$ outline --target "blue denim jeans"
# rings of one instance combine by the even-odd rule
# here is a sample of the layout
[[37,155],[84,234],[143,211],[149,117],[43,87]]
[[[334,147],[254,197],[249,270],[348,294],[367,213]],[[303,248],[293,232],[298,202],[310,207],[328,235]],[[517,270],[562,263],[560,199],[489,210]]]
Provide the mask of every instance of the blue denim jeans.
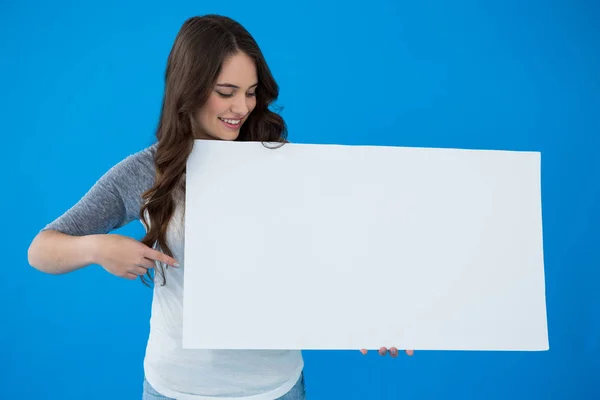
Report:
[[[281,397],[276,400],[306,400],[305,389],[304,375],[303,372],[297,382],[291,390]],[[143,395],[142,400],[176,400],[164,396],[159,393],[150,385],[148,381],[144,379],[143,388]]]

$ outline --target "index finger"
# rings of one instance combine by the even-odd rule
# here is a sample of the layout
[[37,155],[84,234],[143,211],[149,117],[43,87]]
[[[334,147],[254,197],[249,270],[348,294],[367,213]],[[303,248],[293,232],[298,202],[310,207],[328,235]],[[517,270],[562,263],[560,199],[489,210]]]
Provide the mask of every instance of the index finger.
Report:
[[173,258],[159,251],[153,249],[149,249],[148,253],[147,258],[161,262],[174,267],[179,267],[179,265],[177,261]]

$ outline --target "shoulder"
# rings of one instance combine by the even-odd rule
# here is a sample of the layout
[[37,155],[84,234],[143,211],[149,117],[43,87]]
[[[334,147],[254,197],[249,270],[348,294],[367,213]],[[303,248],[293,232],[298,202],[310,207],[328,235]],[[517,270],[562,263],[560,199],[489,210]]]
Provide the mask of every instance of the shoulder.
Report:
[[154,158],[156,153],[157,144],[153,144],[125,157],[124,159],[110,169],[106,175],[105,180],[108,186],[112,186],[114,190],[118,190],[122,198],[138,203],[142,194],[153,186],[155,182],[156,171]]
[[157,145],[153,144],[127,156],[108,170],[99,182],[110,186],[117,185],[122,193],[133,194],[139,197],[139,193],[148,189],[154,184],[155,176],[155,168],[154,159]]
[[93,189],[88,195],[92,197],[105,196],[116,198],[125,203],[126,208],[130,209],[135,212],[139,209],[142,194],[153,186],[155,182],[155,166],[154,161],[157,145],[153,144],[126,156],[119,162],[111,167],[96,183]]
[[134,176],[137,178],[153,178],[155,169],[154,165],[154,161],[157,145],[156,143],[134,153],[129,155],[117,164],[111,168],[110,172],[114,174],[125,174],[129,176]]

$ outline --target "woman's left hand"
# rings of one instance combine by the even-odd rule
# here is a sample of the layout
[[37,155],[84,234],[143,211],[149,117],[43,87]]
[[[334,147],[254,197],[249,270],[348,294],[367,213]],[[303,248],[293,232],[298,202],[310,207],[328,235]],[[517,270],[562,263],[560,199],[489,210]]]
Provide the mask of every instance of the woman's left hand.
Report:
[[[389,350],[385,347],[381,347],[379,350],[379,355],[384,356],[389,352],[392,358],[396,358],[397,357],[399,353],[397,348],[392,346]],[[415,352],[412,350],[405,350],[405,351],[408,356],[412,356]],[[368,351],[366,349],[362,349],[360,350],[363,355],[366,355]]]

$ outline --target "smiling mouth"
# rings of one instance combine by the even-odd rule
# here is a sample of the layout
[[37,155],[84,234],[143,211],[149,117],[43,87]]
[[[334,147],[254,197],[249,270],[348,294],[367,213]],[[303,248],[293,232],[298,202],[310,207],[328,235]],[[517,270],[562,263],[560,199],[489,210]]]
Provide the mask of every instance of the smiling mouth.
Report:
[[241,119],[226,119],[218,117],[218,119],[229,125],[234,126],[239,126],[240,122],[241,124]]

